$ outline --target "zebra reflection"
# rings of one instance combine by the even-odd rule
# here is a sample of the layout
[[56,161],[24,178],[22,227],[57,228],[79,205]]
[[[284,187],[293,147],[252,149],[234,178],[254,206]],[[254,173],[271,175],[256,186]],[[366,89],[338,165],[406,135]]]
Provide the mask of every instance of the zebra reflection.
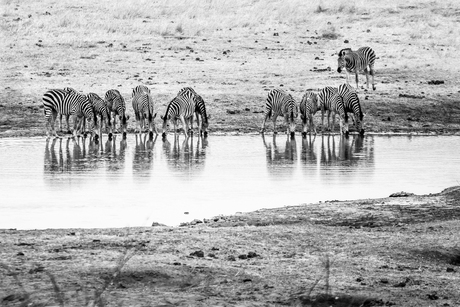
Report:
[[348,166],[371,163],[373,159],[373,150],[369,146],[365,146],[364,143],[365,138],[361,135],[354,135],[353,138],[349,138],[338,136],[333,136],[329,135],[327,136],[322,136],[321,138],[320,161],[322,165],[331,165],[338,164]]
[[184,178],[193,178],[196,174],[204,169],[206,154],[206,149],[208,145],[208,138],[201,136],[195,137],[191,134],[180,143],[179,134],[175,134],[173,138],[173,144],[166,138],[163,139],[163,152],[167,159],[167,164],[170,170],[178,174]]
[[69,138],[65,141],[61,138],[53,138],[46,141],[44,157],[44,168],[45,174],[71,173],[78,171],[86,171],[93,170],[98,167],[98,145],[90,142],[87,147],[85,141],[81,142]]
[[301,156],[301,160],[306,162],[307,163],[311,164],[315,164],[317,163],[317,159],[316,150],[314,146],[314,142],[316,138],[316,135],[313,136],[310,134],[302,138]]
[[295,137],[292,137],[286,134],[286,138],[284,150],[280,148],[277,144],[276,135],[274,134],[271,142],[267,142],[263,134],[262,133],[262,138],[264,146],[266,150],[266,155],[267,169],[269,174],[273,175],[277,177],[281,175],[292,175],[295,168],[295,164],[297,161],[297,146]]
[[153,167],[154,154],[153,149],[157,139],[158,135],[155,135],[155,138],[148,137],[148,134],[135,134],[135,148],[133,160],[133,173],[136,175],[149,174]]

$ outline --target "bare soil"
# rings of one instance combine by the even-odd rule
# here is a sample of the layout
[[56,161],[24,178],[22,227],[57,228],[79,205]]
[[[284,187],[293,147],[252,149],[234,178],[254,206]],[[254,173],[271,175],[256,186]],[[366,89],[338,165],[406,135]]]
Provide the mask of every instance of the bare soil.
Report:
[[[98,229],[0,230],[0,306],[460,306],[460,187],[454,187],[437,194],[337,202],[326,202],[258,211],[185,224],[181,227]],[[346,47],[372,46],[376,53],[376,92],[360,88],[359,96],[365,113],[364,128],[368,133],[460,134],[460,72],[458,65],[458,27],[447,28],[445,24],[458,25],[460,10],[442,2],[427,2],[420,5],[402,2],[390,9],[371,11],[350,9],[349,13],[318,10],[305,17],[305,23],[271,22],[252,28],[223,27],[205,35],[174,33],[170,35],[139,35],[136,30],[155,21],[144,17],[110,21],[131,23],[134,27],[121,34],[108,33],[89,35],[78,33],[63,19],[56,31],[47,21],[60,14],[77,25],[80,14],[93,14],[93,7],[67,2],[30,2],[4,1],[1,25],[2,31],[0,81],[0,137],[45,136],[42,96],[48,89],[70,86],[84,93],[94,92],[102,96],[108,89],[117,88],[127,101],[130,132],[134,129],[130,93],[136,85],[145,84],[153,91],[158,114],[164,113],[167,104],[183,86],[191,86],[204,98],[210,115],[210,138],[214,134],[258,133],[262,122],[265,99],[270,89],[283,88],[299,101],[305,90],[339,85],[345,81],[345,75],[336,73],[337,51]],[[360,85],[366,79],[360,74]]]
[[458,234],[460,230],[460,187],[452,187],[438,194],[395,197],[339,202],[326,202],[274,209],[268,209],[194,222],[177,227],[160,226],[148,228],[100,229],[0,230],[1,251],[0,256],[0,299],[3,306],[131,306],[458,306],[460,302],[460,240]]

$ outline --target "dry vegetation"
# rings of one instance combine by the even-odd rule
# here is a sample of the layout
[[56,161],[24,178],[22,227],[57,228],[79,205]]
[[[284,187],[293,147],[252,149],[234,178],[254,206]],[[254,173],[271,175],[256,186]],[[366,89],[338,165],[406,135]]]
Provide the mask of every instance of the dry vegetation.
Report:
[[[372,132],[460,133],[460,121],[458,51],[460,47],[460,10],[457,0],[437,1],[339,1],[224,0],[158,1],[27,1],[1,0],[0,137],[45,135],[41,98],[46,89],[70,86],[82,91],[103,94],[110,88],[117,88],[126,97],[129,113],[131,88],[141,83],[148,85],[154,94],[159,113],[182,86],[193,86],[204,98],[212,116],[211,133],[254,133],[261,124],[264,101],[270,88],[283,88],[299,100],[306,89],[341,84],[346,76],[336,73],[336,52],[344,47],[370,46],[377,52],[376,75],[377,91],[359,91],[366,115],[365,130]],[[95,229],[26,231],[0,230],[0,301],[2,306],[390,306],[459,306],[459,190],[447,194],[405,198],[325,204],[258,212],[242,216],[221,218],[212,223],[177,228]]]
[[[126,97],[129,113],[131,88],[141,83],[148,85],[154,93],[159,114],[163,112],[167,103],[182,86],[193,86],[204,98],[212,115],[211,132],[256,132],[261,125],[264,102],[268,91],[273,88],[284,88],[299,100],[306,89],[340,84],[345,81],[345,75],[336,73],[336,53],[343,47],[371,46],[377,52],[376,73],[377,90],[360,94],[366,116],[365,129],[369,132],[457,133],[460,127],[459,89],[460,75],[456,64],[460,33],[458,25],[460,13],[455,0],[438,3],[430,1],[398,1],[389,3],[382,1],[252,1],[246,0],[224,1],[102,1],[93,2],[55,1],[4,1],[0,25],[2,29],[2,90],[0,94],[0,136],[44,134],[41,97],[47,89],[71,86],[83,92],[95,92],[102,96],[109,88],[117,88]],[[445,82],[437,85],[428,84],[432,80]],[[359,82],[364,84],[364,75]]]

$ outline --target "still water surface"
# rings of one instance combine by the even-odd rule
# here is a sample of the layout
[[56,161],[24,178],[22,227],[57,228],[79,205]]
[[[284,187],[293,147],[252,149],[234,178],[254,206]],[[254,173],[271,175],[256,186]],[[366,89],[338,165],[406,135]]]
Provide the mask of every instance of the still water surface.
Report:
[[165,143],[160,138],[150,141],[130,135],[124,142],[119,139],[97,145],[64,139],[47,142],[44,138],[0,138],[0,228],[16,228],[20,229],[145,226],[157,222],[175,226],[181,222],[244,211],[329,200],[342,200],[375,197],[385,197],[394,192],[405,191],[420,194],[438,192],[449,186],[460,184],[460,136],[351,136],[347,139],[336,136],[320,136],[303,139],[299,137],[292,140],[283,135],[274,136],[212,136],[204,140],[196,137],[185,140],[184,135],[177,139],[170,135]]

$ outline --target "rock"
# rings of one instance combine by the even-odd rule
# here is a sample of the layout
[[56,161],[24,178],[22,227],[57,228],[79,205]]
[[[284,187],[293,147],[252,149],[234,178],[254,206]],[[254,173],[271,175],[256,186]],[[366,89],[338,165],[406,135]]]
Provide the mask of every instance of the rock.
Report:
[[446,83],[442,80],[432,80],[428,81],[428,84],[431,85],[437,85]]
[[204,257],[204,252],[201,250],[193,252],[189,255],[192,256],[201,258]]
[[393,193],[388,197],[407,197],[415,195],[416,194],[402,191],[400,192]]

